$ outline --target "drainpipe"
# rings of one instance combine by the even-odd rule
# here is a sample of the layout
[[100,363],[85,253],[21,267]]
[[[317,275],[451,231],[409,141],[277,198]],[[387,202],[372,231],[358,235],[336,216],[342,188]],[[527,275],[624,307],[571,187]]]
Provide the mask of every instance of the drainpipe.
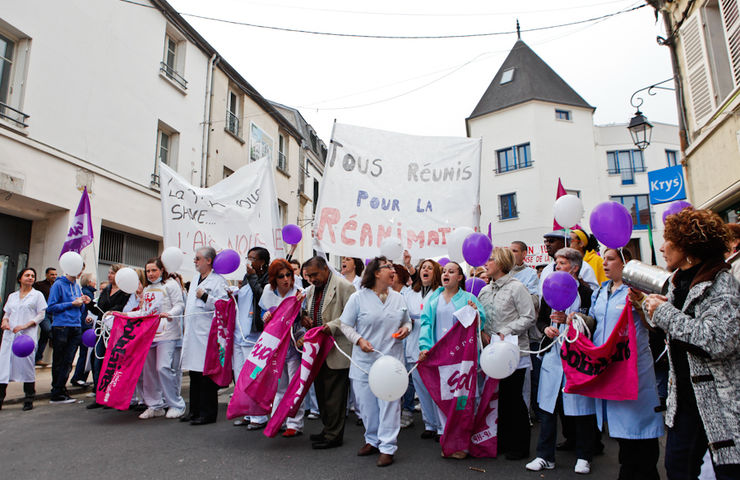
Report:
[[200,186],[205,188],[207,177],[207,164],[209,151],[209,144],[211,120],[212,93],[213,87],[213,71],[218,58],[215,52],[209,60],[209,66],[207,71],[205,96],[204,103],[203,131],[202,138],[202,149],[200,173]]

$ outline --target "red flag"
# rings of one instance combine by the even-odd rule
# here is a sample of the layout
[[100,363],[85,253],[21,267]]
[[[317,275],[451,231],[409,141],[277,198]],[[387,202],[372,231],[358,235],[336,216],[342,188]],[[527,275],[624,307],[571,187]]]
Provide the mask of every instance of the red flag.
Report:
[[215,311],[208,339],[203,374],[209,376],[218,386],[225,387],[230,385],[233,375],[232,360],[236,312],[236,303],[232,296],[228,301],[218,299],[215,303]]
[[[560,178],[558,178],[558,184],[556,196],[556,200],[561,197],[567,194],[567,192],[563,186]],[[561,230],[565,228],[561,226],[556,222],[558,221],[553,220],[553,230]]]

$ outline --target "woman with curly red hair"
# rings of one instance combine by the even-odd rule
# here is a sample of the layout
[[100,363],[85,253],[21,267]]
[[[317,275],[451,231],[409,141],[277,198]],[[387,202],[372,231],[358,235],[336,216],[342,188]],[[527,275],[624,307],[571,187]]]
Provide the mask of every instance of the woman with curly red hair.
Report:
[[740,479],[740,333],[740,287],[729,271],[724,255],[729,247],[730,231],[718,215],[708,210],[686,209],[665,218],[664,243],[660,250],[670,270],[675,270],[667,296],[649,294],[643,304],[652,325],[666,332],[670,364],[670,377],[666,419],[668,428],[665,459],[666,471],[669,479],[698,478],[703,455],[709,447],[717,479]]

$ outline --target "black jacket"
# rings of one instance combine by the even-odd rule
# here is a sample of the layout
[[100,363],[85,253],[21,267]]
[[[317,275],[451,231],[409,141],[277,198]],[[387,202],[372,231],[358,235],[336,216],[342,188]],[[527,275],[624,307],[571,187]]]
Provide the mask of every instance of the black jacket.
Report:
[[259,302],[262,296],[265,285],[268,283],[268,274],[266,269],[262,275],[252,274],[245,274],[241,285],[249,284],[252,290],[253,296],[253,304],[252,308],[253,316],[251,331],[250,333],[254,333],[263,331],[264,325],[262,318],[262,312],[259,306]]

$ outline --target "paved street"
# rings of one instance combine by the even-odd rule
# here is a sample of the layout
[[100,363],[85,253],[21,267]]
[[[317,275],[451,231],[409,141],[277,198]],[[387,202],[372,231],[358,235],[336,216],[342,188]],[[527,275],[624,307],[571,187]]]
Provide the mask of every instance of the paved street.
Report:
[[[217,424],[196,427],[163,418],[143,421],[136,418],[137,413],[108,410],[85,410],[85,403],[89,401],[84,394],[75,396],[79,403],[64,405],[50,405],[47,400],[38,401],[33,411],[21,412],[21,405],[7,405],[0,412],[0,436],[3,446],[0,450],[0,462],[3,478],[16,480],[31,479],[55,479],[71,475],[78,479],[100,479],[104,473],[123,479],[151,478],[176,479],[284,478],[348,479],[373,478],[444,478],[471,479],[480,478],[563,479],[584,478],[571,470],[576,460],[572,453],[559,454],[557,469],[540,474],[524,470],[525,461],[508,461],[504,459],[470,459],[461,461],[441,459],[438,444],[418,438],[422,430],[418,415],[414,426],[401,431],[395,465],[382,469],[375,466],[375,457],[356,457],[355,452],[362,444],[362,426],[347,425],[344,447],[326,451],[312,451],[307,434],[320,431],[320,420],[306,420],[306,435],[292,439],[268,439],[260,432],[252,432],[243,427],[235,427],[224,419],[228,392],[221,395],[221,413]],[[595,458],[591,476],[595,479],[614,479],[617,475],[617,443],[606,438],[606,455]],[[472,467],[486,472],[473,471]]]

